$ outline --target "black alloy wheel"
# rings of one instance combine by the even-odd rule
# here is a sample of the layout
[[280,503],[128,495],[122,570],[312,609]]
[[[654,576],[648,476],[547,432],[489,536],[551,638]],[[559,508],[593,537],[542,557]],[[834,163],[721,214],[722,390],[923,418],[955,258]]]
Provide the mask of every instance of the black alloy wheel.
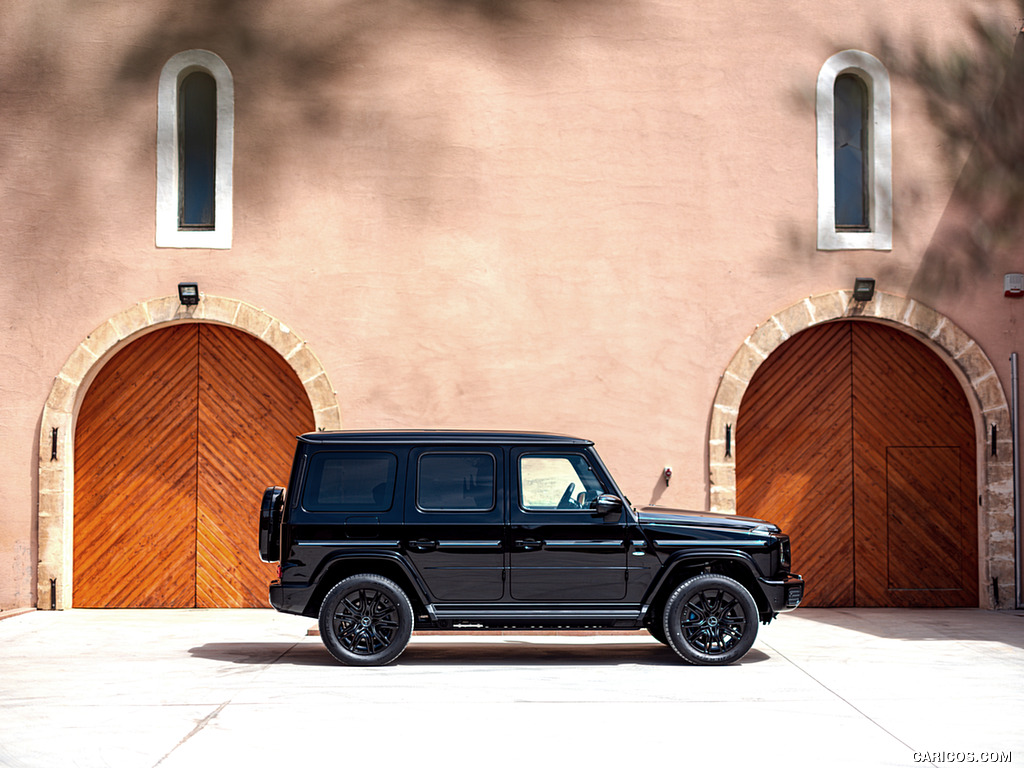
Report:
[[322,641],[332,655],[343,664],[360,666],[383,665],[395,660],[405,649],[410,639],[413,625],[413,614],[411,604],[402,589],[392,581],[376,574],[361,574],[344,579],[330,590],[321,607],[319,622]]
[[716,574],[705,573],[692,577],[676,588],[667,600],[664,614],[663,627],[670,646],[677,654],[690,663],[702,665],[718,665],[731,663],[742,657],[752,645],[756,637],[758,617],[756,605],[748,590],[734,579]]

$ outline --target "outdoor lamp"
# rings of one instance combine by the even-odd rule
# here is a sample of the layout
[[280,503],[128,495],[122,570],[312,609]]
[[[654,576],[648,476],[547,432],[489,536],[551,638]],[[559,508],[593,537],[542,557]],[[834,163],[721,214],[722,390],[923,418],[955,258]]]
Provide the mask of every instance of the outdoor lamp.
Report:
[[853,291],[853,299],[856,301],[870,301],[873,297],[875,286],[875,280],[870,278],[856,278]]
[[200,299],[198,284],[194,282],[182,282],[178,284],[178,293],[180,304],[184,306],[193,306],[198,304]]

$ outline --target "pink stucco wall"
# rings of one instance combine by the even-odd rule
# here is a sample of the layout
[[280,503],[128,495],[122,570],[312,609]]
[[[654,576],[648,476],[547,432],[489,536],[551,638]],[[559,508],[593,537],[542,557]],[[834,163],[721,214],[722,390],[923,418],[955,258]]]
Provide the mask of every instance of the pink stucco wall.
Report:
[[[967,39],[962,12],[983,7],[1012,39],[1019,25],[1014,3],[909,0],[905,2],[670,3],[647,1],[296,0],[258,5],[152,0],[120,5],[8,0],[0,11],[0,263],[0,610],[35,604],[37,441],[43,405],[65,360],[92,329],[138,302],[173,293],[179,280],[197,280],[204,292],[244,300],[286,323],[308,342],[334,383],[345,428],[482,427],[551,430],[593,438],[632,501],[704,508],[708,502],[708,424],[718,380],[743,341],[765,319],[810,295],[851,287],[855,276],[874,276],[881,291],[916,298],[948,316],[986,351],[1008,394],[1010,352],[1019,350],[1024,302],[1002,299],[1002,274],[1024,270],[1024,258],[1005,249],[959,282],[953,265],[923,259],[949,203],[954,178],[943,142],[910,84],[893,79],[894,246],[892,252],[816,251],[814,78],[825,59],[844,47],[872,51],[878,35],[935,49]],[[197,47],[215,51],[231,69],[235,86],[234,240],[231,250],[158,249],[154,245],[156,90],[161,67],[172,54]],[[675,471],[667,490],[660,478],[666,464]],[[938,268],[951,276],[927,287]]]

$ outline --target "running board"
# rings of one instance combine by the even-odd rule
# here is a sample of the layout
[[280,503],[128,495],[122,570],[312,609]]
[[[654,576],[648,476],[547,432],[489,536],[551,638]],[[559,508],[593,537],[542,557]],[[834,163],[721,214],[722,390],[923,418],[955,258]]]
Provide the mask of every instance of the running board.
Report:
[[548,624],[562,626],[565,622],[578,623],[596,623],[601,624],[627,622],[640,624],[646,612],[646,606],[624,609],[595,609],[591,608],[561,609],[538,608],[474,610],[458,607],[427,605],[427,611],[432,621],[444,621],[486,625],[503,624],[510,621]]

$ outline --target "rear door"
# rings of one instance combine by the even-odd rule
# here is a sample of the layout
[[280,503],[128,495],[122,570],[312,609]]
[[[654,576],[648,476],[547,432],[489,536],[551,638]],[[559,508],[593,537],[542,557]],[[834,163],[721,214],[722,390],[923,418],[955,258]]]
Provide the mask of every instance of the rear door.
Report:
[[514,601],[591,603],[620,601],[625,598],[627,559],[626,514],[620,511],[612,520],[596,516],[590,505],[597,496],[611,490],[611,484],[585,452],[571,450],[525,449],[513,450],[512,462],[510,547],[511,597]]
[[505,591],[504,568],[505,520],[505,451],[500,447],[445,447],[415,448],[411,453],[407,493],[412,502],[406,504],[403,550],[426,584],[435,602],[489,602],[501,600]]

